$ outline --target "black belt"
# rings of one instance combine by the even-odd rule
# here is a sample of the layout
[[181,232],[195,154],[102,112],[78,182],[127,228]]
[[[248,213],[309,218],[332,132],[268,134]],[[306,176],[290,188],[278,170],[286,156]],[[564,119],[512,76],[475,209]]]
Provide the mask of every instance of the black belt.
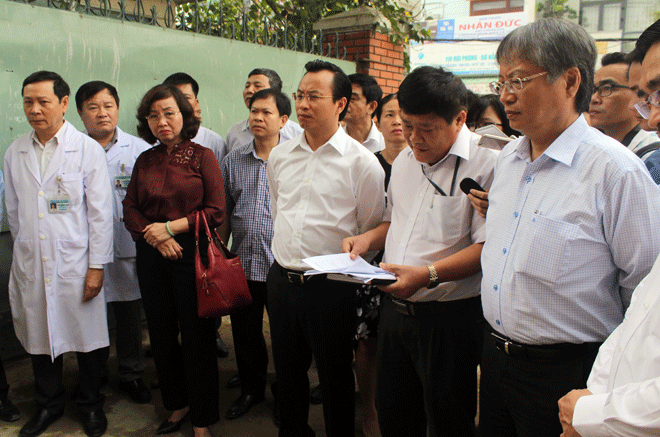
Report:
[[277,262],[275,263],[279,270],[282,276],[289,282],[295,284],[302,285],[309,282],[321,280],[326,278],[326,274],[311,275],[305,276],[304,271],[300,271],[288,269],[281,266]]
[[522,358],[542,360],[552,360],[575,359],[586,355],[591,352],[597,352],[602,344],[593,342],[577,344],[571,343],[559,343],[544,345],[526,345],[515,341],[489,328],[489,333],[495,344],[496,348],[509,356],[516,358]]
[[394,305],[394,310],[401,314],[409,316],[425,316],[445,314],[458,312],[476,305],[480,305],[478,297],[448,301],[413,302],[396,298],[390,295],[386,295]]

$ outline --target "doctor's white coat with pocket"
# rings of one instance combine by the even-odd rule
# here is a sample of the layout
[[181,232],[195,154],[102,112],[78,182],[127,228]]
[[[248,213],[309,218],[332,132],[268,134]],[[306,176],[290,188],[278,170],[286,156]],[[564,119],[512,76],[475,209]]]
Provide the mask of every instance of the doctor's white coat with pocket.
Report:
[[[16,336],[28,353],[50,355],[52,359],[68,351],[88,352],[109,345],[104,291],[89,302],[82,303],[85,280],[89,264],[105,264],[113,260],[112,195],[105,153],[98,143],[75,129],[67,120],[56,135],[58,145],[42,179],[32,138],[32,132],[19,138],[10,146],[5,155],[5,172],[7,217],[14,242],[9,284],[9,295]],[[63,213],[49,214],[49,199],[59,195],[70,199],[70,211]]]
[[117,127],[117,141],[106,153],[109,176],[111,182],[113,194],[114,255],[114,260],[110,263],[106,264],[104,270],[104,286],[105,298],[107,302],[125,301],[133,301],[141,298],[137,277],[135,261],[136,251],[134,242],[123,221],[123,207],[122,202],[126,194],[126,187],[118,187],[115,177],[131,175],[135,161],[140,154],[153,146],[141,139],[126,133]]

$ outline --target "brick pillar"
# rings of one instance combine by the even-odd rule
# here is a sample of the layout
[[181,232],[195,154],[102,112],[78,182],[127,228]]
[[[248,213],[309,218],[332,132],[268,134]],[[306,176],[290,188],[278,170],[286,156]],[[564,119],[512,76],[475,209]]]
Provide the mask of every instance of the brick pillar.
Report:
[[337,48],[340,58],[346,50],[346,59],[356,63],[356,72],[368,74],[376,78],[383,91],[384,95],[396,92],[403,78],[404,62],[403,50],[405,45],[395,45],[391,43],[382,17],[375,9],[368,7],[362,7],[354,10],[338,14],[321,20],[314,25],[314,30],[323,30],[323,41],[324,53],[327,53],[329,46],[334,57],[337,53]]

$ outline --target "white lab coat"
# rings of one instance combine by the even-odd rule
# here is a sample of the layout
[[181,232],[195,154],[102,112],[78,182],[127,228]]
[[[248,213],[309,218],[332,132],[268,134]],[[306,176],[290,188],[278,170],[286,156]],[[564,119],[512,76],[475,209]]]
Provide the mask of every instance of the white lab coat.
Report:
[[126,188],[117,188],[115,182],[115,176],[131,175],[135,161],[142,152],[153,147],[141,139],[126,133],[117,127],[117,141],[106,153],[109,176],[111,182],[113,194],[114,253],[114,261],[105,265],[104,284],[105,297],[107,302],[124,301],[133,301],[141,298],[137,277],[135,262],[136,251],[134,242],[130,233],[126,230],[123,220],[123,207],[122,202],[126,194]]
[[[6,201],[8,222],[14,242],[12,266],[10,271],[9,294],[16,336],[28,353],[49,355],[53,358],[70,351],[88,352],[109,345],[104,291],[87,303],[82,302],[85,279],[89,264],[107,264],[113,258],[112,198],[105,153],[98,143],[75,129],[67,121],[56,135],[58,145],[42,179],[32,138],[32,132],[19,138],[10,146],[5,155]],[[70,197],[70,212],[49,215],[47,199],[57,195],[59,183],[61,179],[61,191]]]

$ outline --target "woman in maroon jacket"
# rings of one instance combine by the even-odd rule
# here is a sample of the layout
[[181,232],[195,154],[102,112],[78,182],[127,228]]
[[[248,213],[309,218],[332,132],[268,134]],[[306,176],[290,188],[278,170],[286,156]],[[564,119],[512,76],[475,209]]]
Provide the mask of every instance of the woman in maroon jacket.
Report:
[[[184,95],[175,86],[159,85],[148,91],[138,109],[138,135],[155,147],[142,153],[136,161],[124,203],[124,223],[136,242],[137,252],[137,273],[164,405],[171,415],[157,430],[157,434],[165,434],[177,431],[186,417],[190,415],[195,436],[211,436],[208,427],[219,420],[217,359],[215,355],[215,319],[202,319],[197,316],[194,260],[195,250],[194,227],[196,211],[205,211],[211,228],[220,225],[226,215],[222,176],[216,159],[211,150],[190,141],[196,134],[200,122]],[[179,331],[181,335],[181,345],[178,340]]]

